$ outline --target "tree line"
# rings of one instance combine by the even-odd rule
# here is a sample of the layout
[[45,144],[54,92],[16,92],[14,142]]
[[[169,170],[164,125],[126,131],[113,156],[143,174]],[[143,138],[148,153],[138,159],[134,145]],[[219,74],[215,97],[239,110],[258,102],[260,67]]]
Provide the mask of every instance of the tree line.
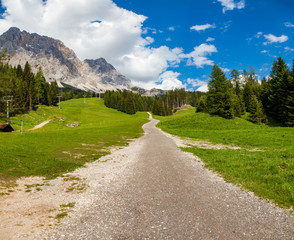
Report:
[[232,70],[230,74],[230,79],[227,79],[225,74],[219,66],[215,64],[212,69],[208,86],[209,90],[206,95],[199,98],[196,104],[196,112],[208,112],[211,114],[218,115],[225,118],[230,119],[234,117],[240,117],[247,112],[249,113],[249,119],[253,122],[259,124],[268,122],[268,118],[272,118],[285,126],[294,126],[294,62],[291,70],[281,57],[274,61],[267,81],[264,77],[260,83],[259,82],[252,66],[249,71],[244,70],[241,75],[238,70]]
[[166,116],[170,115],[182,106],[188,104],[196,107],[197,99],[204,95],[204,93],[196,92],[186,92],[185,89],[177,89],[168,91],[162,96],[151,96],[153,97],[142,96],[126,90],[120,91],[106,91],[104,95],[104,103],[106,107],[112,108],[122,112],[130,114],[134,114],[138,111],[151,111],[154,115]]

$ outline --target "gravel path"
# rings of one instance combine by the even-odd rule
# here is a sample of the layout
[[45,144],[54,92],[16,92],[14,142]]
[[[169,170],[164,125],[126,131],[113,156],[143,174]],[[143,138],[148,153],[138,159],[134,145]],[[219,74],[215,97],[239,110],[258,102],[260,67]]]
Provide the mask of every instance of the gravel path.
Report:
[[41,128],[50,122],[52,120],[47,120],[35,126],[33,126],[35,127],[29,130],[35,130]]
[[182,152],[177,146],[173,139],[155,127],[157,120],[153,120],[144,125],[145,135],[131,144],[125,151],[126,164],[121,172],[98,187],[93,186],[81,200],[77,203],[77,207],[56,231],[52,232],[47,239],[180,239],[284,239],[294,239],[294,217],[284,210],[256,197],[252,194],[241,190],[204,168],[202,162],[190,154]]

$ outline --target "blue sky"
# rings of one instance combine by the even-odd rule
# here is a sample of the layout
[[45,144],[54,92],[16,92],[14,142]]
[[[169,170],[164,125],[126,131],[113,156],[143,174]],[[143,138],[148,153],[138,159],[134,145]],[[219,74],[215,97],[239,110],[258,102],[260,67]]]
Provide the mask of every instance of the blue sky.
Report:
[[[294,58],[294,1],[288,0],[246,0],[244,8],[224,11],[221,2],[204,0],[202,1],[184,0],[180,1],[168,0],[151,0],[147,1],[119,0],[114,1],[120,6],[146,16],[149,18],[144,22],[144,26],[164,31],[161,33],[157,33],[152,36],[155,40],[153,44],[155,47],[166,44],[171,47],[182,47],[188,52],[192,51],[194,46],[205,43],[208,38],[214,38],[215,40],[208,43],[215,45],[218,51],[217,53],[213,53],[209,58],[226,70],[239,69],[237,70],[248,69],[250,64],[255,69],[257,74],[261,77],[267,76],[270,70],[273,60],[278,56],[282,56],[289,64]],[[197,78],[206,81],[211,71],[211,66],[203,66],[203,68],[198,68],[194,66],[188,66],[184,61],[176,71],[182,72],[179,79],[185,83],[187,78]],[[284,35],[289,38],[285,43],[275,42],[266,44],[267,41],[264,35],[272,34],[278,37]],[[210,24],[215,27],[200,31],[191,30],[190,26]],[[175,31],[169,31],[168,27],[173,27]]]
[[[294,55],[294,1],[290,0],[191,0],[150,0],[146,1],[132,0],[91,0],[85,1],[71,0],[37,0],[33,1],[23,0],[21,5],[18,0],[2,0],[2,18],[0,22],[0,33],[4,32],[11,26],[16,26],[24,30],[50,36],[61,40],[68,46],[74,50],[81,59],[104,57],[137,85],[148,88],[157,87],[167,89],[178,87],[185,87],[190,90],[199,88],[205,91],[213,63],[217,63],[228,74],[233,68],[238,70],[249,69],[249,64],[254,68],[259,78],[266,77],[269,73],[274,60],[280,55],[287,63],[291,63]],[[35,13],[39,9],[42,14]]]

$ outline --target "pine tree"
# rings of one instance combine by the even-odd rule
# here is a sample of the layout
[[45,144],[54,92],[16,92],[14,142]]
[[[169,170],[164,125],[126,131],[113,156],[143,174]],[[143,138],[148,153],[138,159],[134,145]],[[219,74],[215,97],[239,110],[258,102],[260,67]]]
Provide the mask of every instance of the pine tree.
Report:
[[252,107],[251,105],[251,101],[254,94],[253,93],[252,84],[251,82],[247,82],[244,86],[243,97],[244,102],[246,111],[249,112],[250,112]]
[[212,69],[212,70],[210,78],[211,79],[208,85],[207,102],[206,100],[208,110],[211,114],[215,114],[225,118],[229,119],[234,117],[233,110],[233,91],[232,84],[228,81],[227,80],[225,75],[223,71],[215,64]]
[[156,115],[160,115],[159,103],[158,99],[155,99],[154,103],[153,101],[152,114]]
[[59,92],[57,83],[56,82],[55,80],[53,83],[52,81],[49,87],[49,93],[51,101],[51,105],[56,106],[58,102],[57,96]]
[[251,111],[249,117],[249,119],[253,122],[257,124],[265,123],[266,121],[266,115],[265,115],[261,101],[258,100],[254,94],[253,97],[251,99],[251,107],[252,105]]
[[135,104],[133,99],[131,95],[132,94],[128,95],[126,101],[125,112],[128,114],[135,114],[136,112]]
[[241,94],[242,86],[241,82],[240,81],[240,74],[238,70],[233,69],[230,74],[231,78],[231,81],[233,85],[235,94],[239,96]]
[[286,125],[289,126],[293,127],[294,125],[294,61],[293,59],[292,69],[291,74],[290,72],[291,77],[289,81],[289,93],[287,97],[286,104],[287,112],[287,116]]
[[234,116],[238,117],[242,117],[241,116],[243,113],[243,108],[242,103],[240,97],[241,96],[235,95],[234,96],[233,100],[234,110]]
[[284,124],[286,123],[288,116],[287,99],[290,93],[289,90],[289,85],[291,81],[291,77],[290,72],[288,68],[283,59],[280,56],[273,64],[272,69],[268,83],[269,92],[268,97],[269,103],[267,107],[269,114],[274,118],[280,122]]
[[196,107],[196,112],[204,112],[208,109],[206,109],[206,105],[205,101],[203,97],[201,97],[198,102],[198,103]]
[[41,67],[40,67],[35,77],[36,86],[36,90],[37,94],[36,93],[38,103],[39,105],[42,104],[47,105],[48,103],[48,98],[45,85],[46,85],[46,81],[43,74]]

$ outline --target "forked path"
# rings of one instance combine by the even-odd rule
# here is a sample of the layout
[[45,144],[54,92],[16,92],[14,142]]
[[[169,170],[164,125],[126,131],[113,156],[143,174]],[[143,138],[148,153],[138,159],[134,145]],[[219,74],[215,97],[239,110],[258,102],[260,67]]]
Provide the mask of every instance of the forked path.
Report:
[[133,152],[127,157],[133,159],[120,177],[112,180],[91,195],[91,199],[70,216],[65,223],[61,225],[57,232],[50,236],[49,239],[180,239],[234,239],[294,239],[294,218],[287,212],[259,199],[252,194],[242,191],[237,187],[225,182],[219,177],[203,167],[202,163],[196,160],[192,155],[182,152],[176,145],[174,141],[155,127],[157,120],[152,120],[143,127],[146,134],[131,145]]

